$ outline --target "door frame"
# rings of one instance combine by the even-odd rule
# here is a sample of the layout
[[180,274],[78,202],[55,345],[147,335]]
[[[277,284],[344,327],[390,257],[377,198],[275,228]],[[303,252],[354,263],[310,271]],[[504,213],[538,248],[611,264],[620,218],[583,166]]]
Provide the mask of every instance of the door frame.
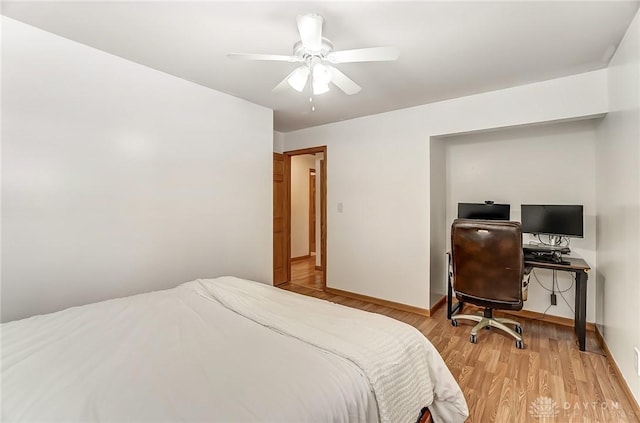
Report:
[[[273,179],[274,183],[273,194],[273,261],[273,285],[276,286],[291,280],[290,269],[287,264],[288,256],[288,251],[287,246],[289,239],[287,224],[287,209],[285,208],[287,191],[286,172],[286,159],[284,154],[273,152]],[[276,217],[277,205],[282,207],[281,213],[281,226],[277,226],[280,230],[278,236],[282,236],[280,249],[276,249]],[[279,279],[280,273],[276,273],[276,263],[281,264],[276,258],[282,258],[282,267],[285,274]],[[281,171],[281,180],[276,181],[276,175],[277,171],[276,166],[276,162],[281,162],[282,166]],[[276,195],[276,183],[281,184],[282,191],[280,195]],[[284,248],[284,253],[280,250]]]
[[317,217],[316,208],[316,195],[317,188],[316,190],[317,180],[316,182],[317,173],[315,168],[309,170],[309,254],[311,257],[312,253],[317,253],[316,236],[316,221]]
[[322,274],[322,285],[323,291],[326,287],[327,263],[327,203],[326,199],[327,191],[327,170],[327,145],[315,147],[293,150],[283,152],[285,163],[286,203],[285,208],[287,216],[286,228],[287,232],[287,273],[290,278],[291,272],[291,157],[301,155],[323,153],[323,161],[320,178],[320,217],[321,221],[320,234],[320,245]]

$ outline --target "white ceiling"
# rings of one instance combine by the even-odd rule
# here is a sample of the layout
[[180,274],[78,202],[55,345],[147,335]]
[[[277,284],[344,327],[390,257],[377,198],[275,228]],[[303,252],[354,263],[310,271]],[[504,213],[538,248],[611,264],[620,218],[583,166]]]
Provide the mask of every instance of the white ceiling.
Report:
[[[638,8],[638,1],[497,1],[384,2],[374,1],[338,2],[255,2],[117,1],[23,2],[2,1],[2,14],[62,36],[191,81],[274,109],[274,129],[284,132],[367,115],[604,68]],[[360,93],[349,97],[334,86],[329,93],[315,97],[316,111],[311,113],[307,94],[291,91],[275,94],[270,90],[298,65],[294,63],[236,61],[226,58],[227,53],[248,53],[291,54],[294,42],[299,39],[295,21],[296,14],[319,12],[325,19],[323,35],[333,42],[336,50],[391,45],[399,47],[402,54],[397,62],[341,64],[336,66],[364,88]]]

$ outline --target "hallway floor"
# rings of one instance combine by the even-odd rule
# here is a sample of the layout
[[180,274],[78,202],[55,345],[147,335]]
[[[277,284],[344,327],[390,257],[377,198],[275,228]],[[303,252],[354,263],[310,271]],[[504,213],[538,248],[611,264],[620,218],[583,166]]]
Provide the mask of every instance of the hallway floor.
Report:
[[323,289],[323,271],[315,269],[315,264],[316,256],[311,256],[310,258],[302,260],[294,261],[291,264],[291,279],[290,283],[294,285],[322,291]]

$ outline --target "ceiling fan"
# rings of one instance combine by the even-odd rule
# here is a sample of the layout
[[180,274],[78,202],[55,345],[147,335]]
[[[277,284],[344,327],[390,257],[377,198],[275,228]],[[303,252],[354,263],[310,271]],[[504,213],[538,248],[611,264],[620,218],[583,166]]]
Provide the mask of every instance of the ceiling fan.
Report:
[[310,78],[311,82],[310,89],[314,96],[328,92],[330,82],[334,84],[349,96],[360,92],[361,87],[334,66],[334,64],[359,62],[390,61],[397,60],[400,51],[395,47],[377,47],[335,51],[332,42],[326,38],[322,37],[322,27],[324,20],[319,14],[310,13],[297,16],[297,25],[300,36],[300,40],[293,45],[293,55],[243,54],[228,54],[228,58],[247,60],[292,62],[302,64],[285,77],[272,91],[276,92],[285,89],[289,86],[299,92],[303,91]]

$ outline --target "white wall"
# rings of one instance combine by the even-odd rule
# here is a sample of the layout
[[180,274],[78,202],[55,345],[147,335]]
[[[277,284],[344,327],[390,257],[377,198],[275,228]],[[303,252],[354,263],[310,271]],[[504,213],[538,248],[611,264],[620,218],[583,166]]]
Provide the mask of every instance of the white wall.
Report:
[[230,274],[270,283],[272,278],[272,111],[151,69],[4,17],[2,21],[2,322],[100,300],[174,286],[196,278]]
[[[596,115],[607,112],[606,70],[602,70],[488,93],[430,104],[292,132],[285,134],[285,150],[326,145],[331,158],[328,162],[327,177],[328,194],[327,286],[424,308],[429,308],[430,288],[430,262],[432,254],[441,256],[442,250],[430,252],[430,172],[429,143],[432,136],[481,130]],[[344,204],[343,214],[337,212],[337,202]]]
[[614,359],[635,396],[640,402],[640,379],[634,368],[634,346],[640,348],[640,282],[638,267],[640,260],[640,16],[636,15],[612,60],[609,69],[609,94],[610,112],[598,127],[597,160],[597,236],[598,292],[603,304],[598,320],[602,325],[603,335]]
[[276,153],[282,153],[284,150],[284,134],[280,132],[277,131],[273,131],[273,151]]
[[[488,200],[511,205],[511,220],[521,221],[520,204],[582,204],[584,208],[584,238],[571,238],[571,254],[583,257],[592,268],[590,275],[596,275],[596,236],[595,153],[596,143],[595,120],[580,120],[578,121],[539,125],[448,137],[443,138],[446,151],[446,245],[450,246],[450,225],[457,216],[457,202],[481,203]],[[558,304],[550,307],[550,293],[542,287],[552,288],[552,271],[535,268],[534,273],[538,278],[531,276],[528,300],[524,303],[524,309],[574,319],[575,288],[573,284],[573,275],[567,272],[557,272],[558,284],[556,291],[567,291],[557,296]],[[587,321],[595,322],[595,277],[588,283],[587,308]],[[525,233],[522,239],[526,243],[535,239],[530,235]],[[446,292],[443,279],[441,292]]]
[[447,246],[447,239],[448,235],[446,222],[449,222],[446,218],[447,182],[447,160],[445,144],[446,137],[432,137],[429,144],[430,172],[430,213],[430,250],[432,251],[430,265],[430,307],[434,306],[447,292],[446,282],[447,278],[447,259],[445,252],[449,250]]
[[291,156],[291,258],[301,257],[309,255],[309,169],[315,169],[315,156],[311,154]]

